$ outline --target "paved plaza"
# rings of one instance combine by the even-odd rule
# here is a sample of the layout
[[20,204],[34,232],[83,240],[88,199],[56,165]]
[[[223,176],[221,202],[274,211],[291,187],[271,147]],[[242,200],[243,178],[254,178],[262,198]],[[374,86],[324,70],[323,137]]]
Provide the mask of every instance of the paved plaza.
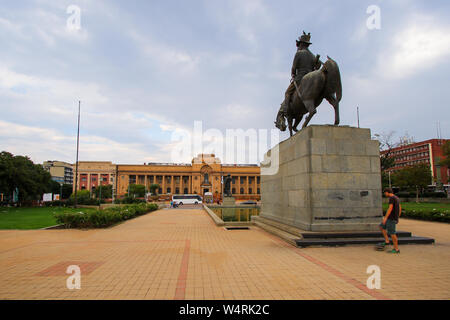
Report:
[[[370,246],[352,246],[332,248],[295,248],[253,225],[247,230],[228,230],[216,226],[206,212],[200,209],[162,209],[107,229],[87,230],[66,230],[0,231],[0,299],[450,299],[450,224],[402,219],[397,229],[412,232],[417,235],[436,238],[436,245],[401,245],[401,255],[394,255],[376,251]],[[69,290],[66,286],[66,267],[74,264],[81,267],[81,289]],[[381,289],[368,289],[365,284],[369,276],[366,272],[368,265],[378,265],[381,269]]]

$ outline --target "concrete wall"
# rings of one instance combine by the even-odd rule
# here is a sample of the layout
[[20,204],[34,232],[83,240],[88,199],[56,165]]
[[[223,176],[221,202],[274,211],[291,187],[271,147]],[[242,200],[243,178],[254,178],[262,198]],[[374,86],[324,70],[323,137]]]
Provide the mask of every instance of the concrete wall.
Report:
[[326,126],[312,125],[300,131],[291,138],[279,143],[279,169],[276,175],[267,176],[261,175],[261,216],[306,230],[317,231],[331,231],[376,230],[382,216],[381,197],[381,185],[379,151],[378,141],[371,140],[370,130],[341,126]]

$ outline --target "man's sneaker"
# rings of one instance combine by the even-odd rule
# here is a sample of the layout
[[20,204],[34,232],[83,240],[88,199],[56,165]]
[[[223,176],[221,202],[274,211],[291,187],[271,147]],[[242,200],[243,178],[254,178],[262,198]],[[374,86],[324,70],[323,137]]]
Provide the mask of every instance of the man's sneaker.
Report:
[[399,254],[400,252],[400,250],[396,251],[398,250],[393,249],[390,251],[387,252],[390,253]]

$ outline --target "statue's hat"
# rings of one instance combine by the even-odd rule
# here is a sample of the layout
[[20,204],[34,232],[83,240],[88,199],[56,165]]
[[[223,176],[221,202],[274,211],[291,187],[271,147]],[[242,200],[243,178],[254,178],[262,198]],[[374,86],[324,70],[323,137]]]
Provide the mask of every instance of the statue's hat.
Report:
[[303,30],[303,34],[299,38],[297,41],[296,39],[297,45],[302,42],[304,42],[302,43],[312,44],[310,41],[311,36],[310,33],[306,34]]

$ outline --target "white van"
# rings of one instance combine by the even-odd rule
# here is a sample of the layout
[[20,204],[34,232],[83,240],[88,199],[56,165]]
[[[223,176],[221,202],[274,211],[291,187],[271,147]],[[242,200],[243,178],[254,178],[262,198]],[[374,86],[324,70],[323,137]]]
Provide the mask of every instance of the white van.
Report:
[[183,195],[173,195],[172,198],[173,204],[183,205],[184,204],[201,204],[202,202],[202,197],[198,195],[194,194],[185,194]]

